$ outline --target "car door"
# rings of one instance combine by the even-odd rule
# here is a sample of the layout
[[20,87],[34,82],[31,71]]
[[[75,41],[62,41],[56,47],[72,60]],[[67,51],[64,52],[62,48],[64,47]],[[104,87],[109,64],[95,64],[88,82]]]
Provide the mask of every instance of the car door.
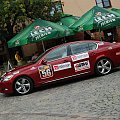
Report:
[[63,79],[71,75],[72,73],[71,59],[69,55],[68,46],[62,46],[58,48],[56,48],[52,50],[47,54],[43,57],[43,60],[47,61],[46,62],[46,64],[45,65],[41,65],[39,66],[40,76],[42,81],[45,82],[56,80]]
[[88,72],[92,71],[93,67],[91,56],[93,49],[94,51],[97,47],[97,44],[89,42],[80,42],[70,45],[71,51],[72,66],[74,69],[74,74],[79,74],[90,73]]

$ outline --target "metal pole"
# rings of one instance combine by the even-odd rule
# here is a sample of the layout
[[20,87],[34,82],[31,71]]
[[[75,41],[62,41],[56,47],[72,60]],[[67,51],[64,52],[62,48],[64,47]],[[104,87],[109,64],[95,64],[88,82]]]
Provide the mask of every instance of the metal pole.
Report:
[[99,30],[99,35],[100,41],[102,41],[101,34],[100,28]]
[[7,71],[11,70],[13,67],[10,61],[8,59],[8,63],[6,64],[8,64],[7,69]]
[[42,45],[44,53],[45,51],[45,47],[42,39]]

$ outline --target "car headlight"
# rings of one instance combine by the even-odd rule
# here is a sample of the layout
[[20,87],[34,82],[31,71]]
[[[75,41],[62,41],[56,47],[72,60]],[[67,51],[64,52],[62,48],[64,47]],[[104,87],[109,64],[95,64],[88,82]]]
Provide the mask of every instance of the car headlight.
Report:
[[8,81],[15,75],[9,75],[3,78],[5,79],[2,81]]

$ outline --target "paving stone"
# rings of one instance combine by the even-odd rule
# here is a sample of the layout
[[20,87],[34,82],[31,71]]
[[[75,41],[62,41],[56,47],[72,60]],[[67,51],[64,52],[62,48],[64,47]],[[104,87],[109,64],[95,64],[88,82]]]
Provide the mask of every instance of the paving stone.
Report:
[[120,120],[120,68],[117,68],[115,71],[110,74],[104,76],[98,77],[91,77],[85,78],[81,81],[79,77],[77,80],[72,80],[72,82],[68,83],[60,83],[52,85],[51,86],[53,87],[47,86],[43,87],[30,94],[23,96],[6,96],[2,94],[0,94],[0,120],[24,120],[22,119],[29,120],[81,120]]

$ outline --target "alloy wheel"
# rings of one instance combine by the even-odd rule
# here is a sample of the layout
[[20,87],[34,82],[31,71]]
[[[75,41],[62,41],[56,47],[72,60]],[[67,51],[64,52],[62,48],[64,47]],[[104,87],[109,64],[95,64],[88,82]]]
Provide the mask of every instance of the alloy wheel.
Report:
[[97,73],[101,74],[102,75],[108,74],[111,70],[112,69],[112,65],[110,61],[109,60],[104,58],[104,59],[99,60],[96,67],[97,71]]
[[15,83],[15,91],[19,94],[23,94],[21,95],[29,93],[31,90],[31,83],[30,79],[24,77],[20,77],[22,78],[17,79]]

